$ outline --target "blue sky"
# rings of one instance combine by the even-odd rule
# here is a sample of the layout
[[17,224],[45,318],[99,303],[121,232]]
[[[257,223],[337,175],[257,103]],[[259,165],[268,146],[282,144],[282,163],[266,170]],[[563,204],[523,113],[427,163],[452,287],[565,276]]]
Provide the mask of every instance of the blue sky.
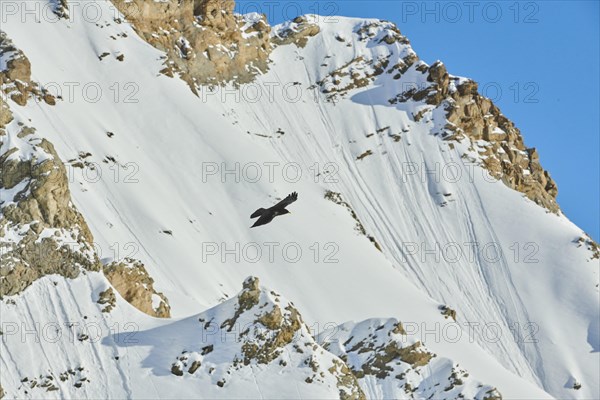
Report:
[[550,172],[559,189],[558,201],[564,213],[596,240],[600,240],[600,101],[599,38],[600,2],[596,0],[582,1],[350,1],[260,1],[238,0],[237,12],[263,11],[267,14],[271,23],[277,23],[300,14],[313,13],[386,19],[394,22],[409,39],[420,58],[429,63],[442,59],[451,74],[469,77],[479,82],[480,92],[491,98],[521,131],[528,147],[537,147],[543,167]]

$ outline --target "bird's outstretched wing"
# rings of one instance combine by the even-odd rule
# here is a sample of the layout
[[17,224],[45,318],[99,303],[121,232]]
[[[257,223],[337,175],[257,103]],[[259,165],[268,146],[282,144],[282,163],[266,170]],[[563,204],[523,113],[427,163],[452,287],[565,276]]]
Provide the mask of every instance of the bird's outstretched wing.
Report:
[[272,208],[283,208],[287,207],[290,204],[294,202],[298,199],[298,194],[295,192],[293,192],[278,203]]

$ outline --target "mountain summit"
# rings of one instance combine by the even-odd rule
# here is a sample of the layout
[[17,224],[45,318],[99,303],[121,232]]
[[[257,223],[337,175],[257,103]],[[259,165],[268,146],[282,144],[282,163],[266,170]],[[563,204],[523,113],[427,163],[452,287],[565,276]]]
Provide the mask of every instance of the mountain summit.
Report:
[[[469,398],[487,400],[518,398],[597,398],[599,367],[598,245],[564,215],[556,201],[557,188],[535,148],[526,146],[522,133],[468,78],[453,76],[439,60],[431,65],[421,61],[400,29],[389,21],[307,15],[270,27],[264,14],[236,14],[233,0],[114,0],[82,4],[66,0],[17,1],[3,11],[0,38],[0,353],[0,398]],[[294,205],[294,221],[283,218],[258,229],[248,228],[248,217],[259,205],[276,204],[294,191],[303,195]]]

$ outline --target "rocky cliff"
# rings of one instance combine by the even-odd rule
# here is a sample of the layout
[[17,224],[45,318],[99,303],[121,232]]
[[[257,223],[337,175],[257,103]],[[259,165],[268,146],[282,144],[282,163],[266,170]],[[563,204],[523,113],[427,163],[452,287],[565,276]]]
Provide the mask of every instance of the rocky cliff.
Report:
[[[100,264],[92,246],[93,238],[83,218],[71,202],[66,171],[51,143],[37,135],[33,129],[22,126],[16,136],[9,141],[10,133],[0,138],[2,145],[0,155],[0,188],[3,192],[0,220],[0,234],[3,238],[0,273],[0,297],[19,293],[40,277],[51,274],[58,274],[71,278],[77,277],[82,270],[99,270]],[[7,148],[14,139],[21,142],[19,147]]]
[[[0,298],[19,294],[37,280],[45,276],[56,274],[69,278],[76,278],[84,271],[102,271],[126,301],[147,314],[158,317],[170,317],[170,309],[166,297],[153,289],[153,280],[139,261],[130,259],[121,260],[102,267],[95,248],[93,236],[84,218],[72,202],[67,170],[52,144],[35,129],[14,117],[7,103],[0,98],[0,217]],[[2,61],[0,68],[0,90],[19,106],[25,106],[31,97],[36,101],[44,100],[46,106],[55,105],[55,99],[31,79],[31,65],[25,54],[12,43],[5,33],[0,32],[0,54]],[[67,9],[58,8],[64,16]],[[63,1],[56,6],[65,6]]]
[[[369,58],[362,55],[354,58],[316,83],[329,100],[335,102],[341,97],[347,97],[352,90],[365,87],[380,79],[379,84],[402,87],[402,91],[388,100],[390,105],[412,103],[410,107],[419,110],[412,115],[415,122],[427,123],[439,110],[445,115],[446,124],[436,132],[442,140],[451,141],[468,140],[470,153],[462,155],[469,161],[478,163],[488,171],[492,179],[500,180],[509,187],[522,193],[541,206],[555,213],[560,210],[556,200],[558,190],[548,171],[541,166],[536,149],[526,147],[520,131],[490,100],[480,95],[477,90],[477,83],[471,80],[450,75],[442,62],[436,62],[431,66],[420,60],[414,51],[410,48],[408,40],[393,23],[382,21],[378,23],[366,23],[354,32],[362,40],[390,48],[390,52],[377,58]],[[399,54],[392,48],[395,43],[403,45]],[[337,41],[345,42],[346,38],[338,36]]]
[[559,207],[556,201],[558,190],[549,173],[541,166],[536,149],[526,147],[521,133],[507,117],[503,115],[497,106],[490,100],[480,95],[477,90],[477,83],[471,80],[466,80],[451,76],[440,61],[421,71],[427,77],[428,87],[412,93],[412,99],[425,102],[445,111],[448,122],[442,134],[446,140],[460,141],[466,139],[470,141],[472,150],[482,162],[492,177],[501,180],[508,186],[524,194],[531,200],[553,212],[558,212]]
[[[373,58],[358,56],[330,73],[316,83],[330,101],[371,84],[381,75],[388,75],[408,88],[389,100],[392,105],[409,101],[430,105],[414,115],[417,122],[426,114],[441,110],[446,114],[447,123],[440,135],[445,140],[470,140],[472,153],[463,155],[486,168],[491,177],[522,193],[541,206],[555,213],[560,210],[556,201],[557,187],[549,173],[541,167],[536,149],[527,147],[519,130],[491,101],[477,93],[477,82],[449,75],[443,63],[437,62],[430,66],[420,60],[410,46],[405,46],[401,53]],[[303,48],[309,39],[321,31],[313,16],[299,17],[272,30],[264,15],[252,14],[244,15],[234,14],[234,0],[171,0],[159,2],[143,0],[128,1],[114,0],[115,5],[125,13],[138,32],[148,43],[165,52],[165,67],[161,72],[169,76],[179,75],[195,93],[200,85],[242,84],[250,82],[259,74],[266,72],[269,66],[269,54],[274,46],[295,45]],[[355,33],[361,41],[392,46],[396,44],[409,45],[409,41],[393,23],[382,21],[378,23],[363,24]],[[336,40],[351,46],[350,41],[338,34]]]
[[195,92],[198,85],[220,85],[225,82],[244,83],[252,81],[255,75],[266,71],[268,67],[268,57],[271,51],[270,36],[270,28],[264,15],[252,14],[242,16],[234,13],[234,0],[170,0],[158,2],[145,0],[133,0],[133,3],[123,0],[114,0],[113,3],[126,15],[140,36],[153,46],[165,52],[164,69],[160,72],[168,76],[178,76],[189,84],[190,88]]

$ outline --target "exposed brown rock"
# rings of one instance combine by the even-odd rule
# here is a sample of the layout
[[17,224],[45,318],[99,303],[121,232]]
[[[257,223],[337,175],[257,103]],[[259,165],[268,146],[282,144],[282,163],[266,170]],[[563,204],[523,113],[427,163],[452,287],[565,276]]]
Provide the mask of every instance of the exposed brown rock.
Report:
[[2,98],[2,96],[0,96],[0,136],[2,136],[6,134],[5,129],[6,125],[10,123],[13,119],[13,116],[11,111],[9,107],[6,103]]
[[171,369],[171,373],[174,375],[179,376],[183,376],[183,371],[178,364],[172,364]]
[[285,45],[294,44],[300,48],[304,48],[308,42],[309,38],[317,35],[320,31],[320,27],[315,23],[308,21],[306,17],[300,16],[294,19],[290,24],[283,29],[275,33],[271,41],[276,45]]
[[[503,182],[511,188],[523,193],[531,200],[553,212],[558,212],[559,207],[556,202],[557,188],[549,173],[543,169],[539,162],[539,156],[535,148],[526,148],[520,132],[509,119],[504,116],[490,100],[478,94],[476,83],[470,80],[460,80],[449,75],[443,63],[438,61],[429,67],[422,63],[422,72],[426,73],[428,85],[419,90],[412,88],[390,100],[391,105],[409,100],[422,101],[434,107],[443,107],[447,114],[448,123],[441,135],[446,140],[459,140],[467,136],[474,145],[479,141],[485,141],[485,147],[479,150],[479,154],[483,157],[482,166],[489,171],[491,176]],[[417,123],[429,109],[423,109],[413,116]]]
[[445,305],[441,305],[438,307],[441,312],[442,316],[443,314],[446,319],[448,318],[452,318],[455,322],[456,320],[456,311]]
[[[25,106],[28,100],[32,96],[51,105],[55,103],[54,97],[44,89],[39,87],[39,85],[31,80],[31,65],[28,59],[20,49],[16,48],[5,32],[0,31],[0,56],[6,60],[6,66],[4,70],[0,71],[0,86],[5,94],[18,105]],[[0,116],[0,123],[8,118]]]
[[102,310],[102,312],[110,313],[112,310],[116,305],[116,297],[112,288],[109,287],[104,291],[99,294],[99,298],[97,302],[97,303],[102,305],[106,304],[106,305]]
[[502,396],[496,389],[492,389],[487,392],[483,398],[483,400],[502,400]]
[[[292,342],[293,337],[300,328],[303,323],[299,314],[295,308],[291,307],[286,308],[286,317],[278,304],[274,304],[272,310],[264,313],[256,318],[256,323],[259,323],[271,331],[270,335],[258,338],[262,341],[258,343],[254,341],[242,344],[242,352],[244,356],[243,362],[246,366],[253,360],[263,364],[268,364],[280,355],[283,347]],[[254,277],[250,277],[244,282],[242,291],[238,296],[238,304],[233,317],[225,321],[221,324],[221,328],[226,328],[231,331],[241,314],[249,310],[258,305],[261,292],[258,278]]]
[[[112,285],[126,301],[139,310],[151,316],[162,318],[170,318],[170,308],[167,298],[161,293],[157,292],[154,288],[154,281],[150,276],[141,262],[137,260],[127,258],[120,262],[114,262],[103,267],[104,274]],[[160,302],[158,306],[154,309],[153,302],[153,296],[159,296]]]
[[451,94],[452,101],[447,105],[447,117],[456,138],[466,135],[473,142],[483,140],[489,143],[486,149],[479,153],[485,157],[483,165],[493,177],[501,180],[508,186],[524,194],[531,200],[553,212],[558,212],[559,207],[556,201],[558,190],[555,183],[548,172],[544,170],[539,161],[539,156],[535,148],[526,148],[520,131],[500,111],[490,100],[478,94],[476,90],[477,86],[474,82],[468,81],[457,86],[457,91]]
[[[395,388],[403,392],[396,395],[396,398],[448,398],[457,399],[464,398],[468,387],[469,398],[483,399],[486,395],[492,398],[500,395],[494,387],[473,380],[465,370],[453,362],[451,370],[447,369],[449,360],[432,353],[416,336],[407,334],[400,322],[394,319],[383,320],[375,319],[356,324],[348,323],[341,325],[322,335],[322,340],[327,341],[323,346],[329,351],[338,356],[352,371],[362,388],[371,388],[376,387]],[[430,382],[435,375],[435,386]],[[449,383],[444,386],[445,376]],[[476,393],[470,390],[476,387]],[[454,388],[459,389],[449,393]]]
[[427,365],[433,356],[433,354],[422,350],[421,342],[417,342],[411,345],[402,347],[394,340],[384,346],[376,348],[367,347],[363,349],[362,345],[349,350],[361,352],[368,351],[373,353],[372,357],[362,365],[362,369],[353,371],[357,378],[361,378],[367,375],[373,375],[380,379],[386,378],[392,369],[391,365],[394,360],[400,360],[414,367],[421,367]]
[[576,243],[578,248],[583,246],[592,254],[590,260],[600,259],[600,245],[595,242],[589,235],[585,234],[574,241]]
[[394,328],[391,332],[394,334],[407,335],[407,333],[404,328],[402,323],[400,322],[399,322],[395,324]]
[[250,277],[244,281],[243,288],[238,297],[238,305],[233,317],[223,322],[220,328],[227,328],[228,331],[231,331],[240,315],[245,311],[250,309],[258,304],[260,294],[259,281],[257,277]]
[[337,385],[340,390],[339,391],[340,400],[365,400],[366,397],[359,384],[355,376],[347,365],[340,360],[333,359],[333,365],[329,370],[329,372],[335,375],[337,379]]
[[74,207],[72,207],[66,169],[57,154],[52,144],[44,138],[36,145],[51,157],[39,163],[36,159],[24,160],[7,158],[13,152],[9,151],[0,157],[0,164],[2,168],[0,175],[0,187],[8,189],[12,188],[27,178],[28,182],[26,189],[30,192],[28,197],[25,192],[20,192],[17,206],[10,206],[3,210],[7,219],[14,222],[23,223],[38,221],[44,226],[54,228],[70,228],[74,225],[78,225],[80,232],[79,240],[84,240],[91,244],[93,238],[82,217]]
[[[241,292],[227,304],[219,305],[203,314],[198,320],[204,329],[219,327],[222,331],[209,335],[202,341],[189,345],[179,354],[171,365],[171,370],[174,375],[199,374],[212,374],[214,382],[226,384],[224,377],[228,379],[238,370],[260,366],[261,370],[269,369],[278,372],[298,368],[308,374],[303,379],[306,384],[317,385],[325,383],[328,375],[333,378],[342,399],[363,400],[365,396],[348,366],[343,361],[329,353],[317,343],[311,334],[310,328],[304,323],[299,312],[291,302],[287,302],[276,293],[261,287],[257,277],[249,277],[245,281]],[[230,353],[234,346],[238,346],[231,364],[222,365],[222,354],[225,346]],[[234,333],[236,338],[234,342],[225,341],[221,338]],[[219,360],[220,366],[215,366],[215,360]],[[233,333],[228,333],[235,326]]]
[[303,323],[299,314],[296,309],[289,307],[290,314],[289,318],[283,318],[280,307],[275,305],[272,312],[264,315],[257,320],[271,330],[272,334],[266,336],[264,342],[259,344],[255,343],[246,343],[242,346],[242,350],[244,357],[244,365],[248,365],[252,360],[256,360],[258,363],[267,364],[276,359],[280,355],[282,350],[286,345],[291,343],[296,333],[300,328]]
[[389,62],[389,57],[383,57],[379,59],[366,59],[361,55],[337,69],[331,72],[323,79],[316,83],[321,86],[321,91],[327,95],[328,100],[333,100],[338,96],[344,96],[351,90],[367,86],[374,81],[376,77],[382,74],[388,66]]
[[355,229],[361,234],[367,237],[372,244],[380,251],[382,251],[381,247],[375,238],[371,235],[367,234],[366,229],[349,203],[343,200],[341,193],[331,191],[327,190],[324,196],[326,199],[344,207],[349,211],[352,217],[356,221],[356,225]]
[[[3,241],[0,245],[0,297],[19,293],[40,277],[51,274],[58,274],[70,278],[76,278],[82,269],[99,271],[100,263],[92,248],[93,238],[86,223],[81,215],[72,204],[68,183],[67,172],[51,143],[34,135],[36,130],[23,126],[17,136],[28,140],[35,152],[33,158],[25,159],[10,156],[17,151],[15,147],[0,155],[0,188],[11,189],[18,185],[24,186],[12,199],[2,199],[2,216],[0,220],[0,237],[9,229],[25,230],[19,242]],[[40,234],[46,229],[55,229],[54,235],[39,239]]]
[[187,82],[194,92],[199,85],[212,84],[220,85],[226,82],[245,83],[252,81],[257,74],[265,72],[268,68],[267,61],[271,50],[270,37],[270,28],[264,16],[256,20],[250,20],[234,13],[234,0],[169,0],[161,2],[151,2],[143,0],[135,0],[131,3],[121,0],[112,0],[116,7],[125,13],[133,7],[138,11],[128,17],[139,35],[150,44],[166,53],[165,68],[160,72],[173,77],[176,73]]
[[356,160],[359,161],[373,154],[372,150],[368,150],[362,153],[358,156],[357,156]]
[[199,361],[193,361],[189,369],[188,368],[188,373],[190,374],[194,374],[201,366],[201,362]]
[[69,16],[69,12],[68,1],[66,0],[49,0],[51,1],[52,9],[53,13],[59,18],[67,19]]

